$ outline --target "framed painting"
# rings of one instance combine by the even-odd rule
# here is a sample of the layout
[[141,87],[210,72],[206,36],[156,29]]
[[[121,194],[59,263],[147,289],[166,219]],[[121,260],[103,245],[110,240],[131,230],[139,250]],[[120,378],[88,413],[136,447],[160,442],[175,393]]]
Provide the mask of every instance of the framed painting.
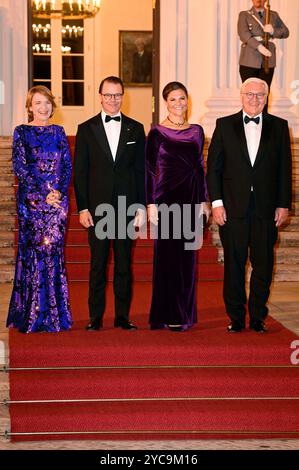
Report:
[[152,44],[153,36],[152,31],[119,31],[119,75],[126,86],[152,86]]

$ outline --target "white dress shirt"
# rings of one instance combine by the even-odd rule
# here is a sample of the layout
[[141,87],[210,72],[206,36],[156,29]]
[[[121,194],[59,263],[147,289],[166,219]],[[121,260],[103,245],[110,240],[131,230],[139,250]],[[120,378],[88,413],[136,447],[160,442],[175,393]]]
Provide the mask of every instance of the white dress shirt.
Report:
[[[101,115],[104,127],[109,145],[113,159],[115,160],[119,141],[121,129],[121,121],[110,120],[109,122],[105,122],[105,119],[107,114],[102,110]],[[112,117],[118,116],[122,117],[120,112],[114,116]]]
[[261,135],[262,129],[262,113],[254,117],[259,117],[260,119],[259,124],[257,124],[253,121],[251,121],[246,124],[245,125],[244,119],[246,115],[246,114],[243,110],[243,122],[247,145],[249,155],[252,166],[254,165],[258,150],[260,142]]
[[[260,142],[262,129],[262,113],[254,117],[259,117],[260,119],[259,124],[256,124],[253,120],[245,124],[244,119],[247,114],[243,110],[243,123],[247,146],[248,151],[252,167],[254,165],[258,150]],[[212,207],[214,208],[218,207],[223,206],[223,201],[220,199],[212,201]],[[253,188],[250,189],[253,190]]]

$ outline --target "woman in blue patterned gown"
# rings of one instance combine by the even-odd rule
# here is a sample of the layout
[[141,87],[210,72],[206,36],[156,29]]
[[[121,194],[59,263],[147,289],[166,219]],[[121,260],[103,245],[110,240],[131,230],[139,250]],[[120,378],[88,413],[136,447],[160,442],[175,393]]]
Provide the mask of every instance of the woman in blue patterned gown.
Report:
[[64,130],[61,126],[48,124],[56,106],[52,93],[45,86],[35,86],[28,92],[26,104],[29,123],[15,127],[13,138],[13,168],[18,180],[17,206],[19,234],[14,283],[6,326],[16,328],[25,333],[42,331],[55,332],[69,329],[72,324],[64,259],[64,244],[68,207],[68,188],[70,181],[72,168],[69,148]]

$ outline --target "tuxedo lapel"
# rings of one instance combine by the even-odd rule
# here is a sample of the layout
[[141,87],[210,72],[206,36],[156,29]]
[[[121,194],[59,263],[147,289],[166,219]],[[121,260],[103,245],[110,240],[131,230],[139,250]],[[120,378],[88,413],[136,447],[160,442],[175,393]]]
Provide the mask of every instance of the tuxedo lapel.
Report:
[[118,146],[115,160],[115,164],[117,164],[120,159],[122,154],[126,148],[127,146],[127,142],[130,140],[129,137],[131,133],[132,129],[132,123],[127,119],[125,115],[122,114],[121,127],[120,137]]
[[248,151],[247,143],[244,129],[243,118],[243,112],[241,111],[235,115],[234,130],[235,130],[236,138],[239,144],[241,150],[244,157],[247,161],[251,167],[251,163]]
[[110,148],[106,134],[103,124],[102,120],[101,113],[99,113],[91,124],[91,128],[102,151],[102,152],[107,158],[111,163],[114,163],[113,156],[112,156]]
[[269,145],[270,140],[271,128],[271,119],[269,115],[267,114],[263,114],[262,131],[261,136],[260,143],[255,161],[254,166],[255,168],[259,163],[267,154],[267,149]]

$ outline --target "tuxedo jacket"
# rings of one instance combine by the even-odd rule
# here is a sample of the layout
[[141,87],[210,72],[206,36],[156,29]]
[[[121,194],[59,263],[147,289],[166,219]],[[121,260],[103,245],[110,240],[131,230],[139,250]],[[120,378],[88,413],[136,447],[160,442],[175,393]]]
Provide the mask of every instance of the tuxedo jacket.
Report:
[[[256,38],[263,38],[265,33],[261,24],[265,25],[265,13],[262,21],[254,7],[249,10],[240,12],[238,22],[238,34],[242,42],[241,46],[239,63],[240,65],[255,68],[261,68],[264,57],[257,49],[260,44],[264,43]],[[278,39],[287,38],[289,35],[289,31],[287,27],[283,22],[276,11],[270,10],[270,24],[274,27],[273,39]],[[276,47],[273,41],[269,40],[269,49],[273,55],[269,59],[269,67],[274,68],[276,65]]]
[[218,199],[222,199],[226,210],[229,217],[238,218],[245,217],[248,210],[252,187],[255,203],[256,215],[265,218],[274,218],[274,214],[277,207],[290,208],[291,204],[292,183],[291,170],[291,155],[289,131],[287,121],[269,114],[263,113],[262,129],[260,143],[254,165],[252,166],[248,152],[243,120],[243,114],[242,111],[236,114],[221,118],[216,121],[216,127],[209,147],[207,165],[207,183],[211,202]]
[[145,205],[145,163],[144,159],[145,143],[145,132],[142,124],[122,114],[120,136],[115,161],[112,156],[100,113],[98,115],[79,125],[76,138],[74,169],[74,183],[78,212],[87,208],[94,217],[96,206],[103,203],[113,204],[117,196],[126,196],[127,206],[134,203]]

